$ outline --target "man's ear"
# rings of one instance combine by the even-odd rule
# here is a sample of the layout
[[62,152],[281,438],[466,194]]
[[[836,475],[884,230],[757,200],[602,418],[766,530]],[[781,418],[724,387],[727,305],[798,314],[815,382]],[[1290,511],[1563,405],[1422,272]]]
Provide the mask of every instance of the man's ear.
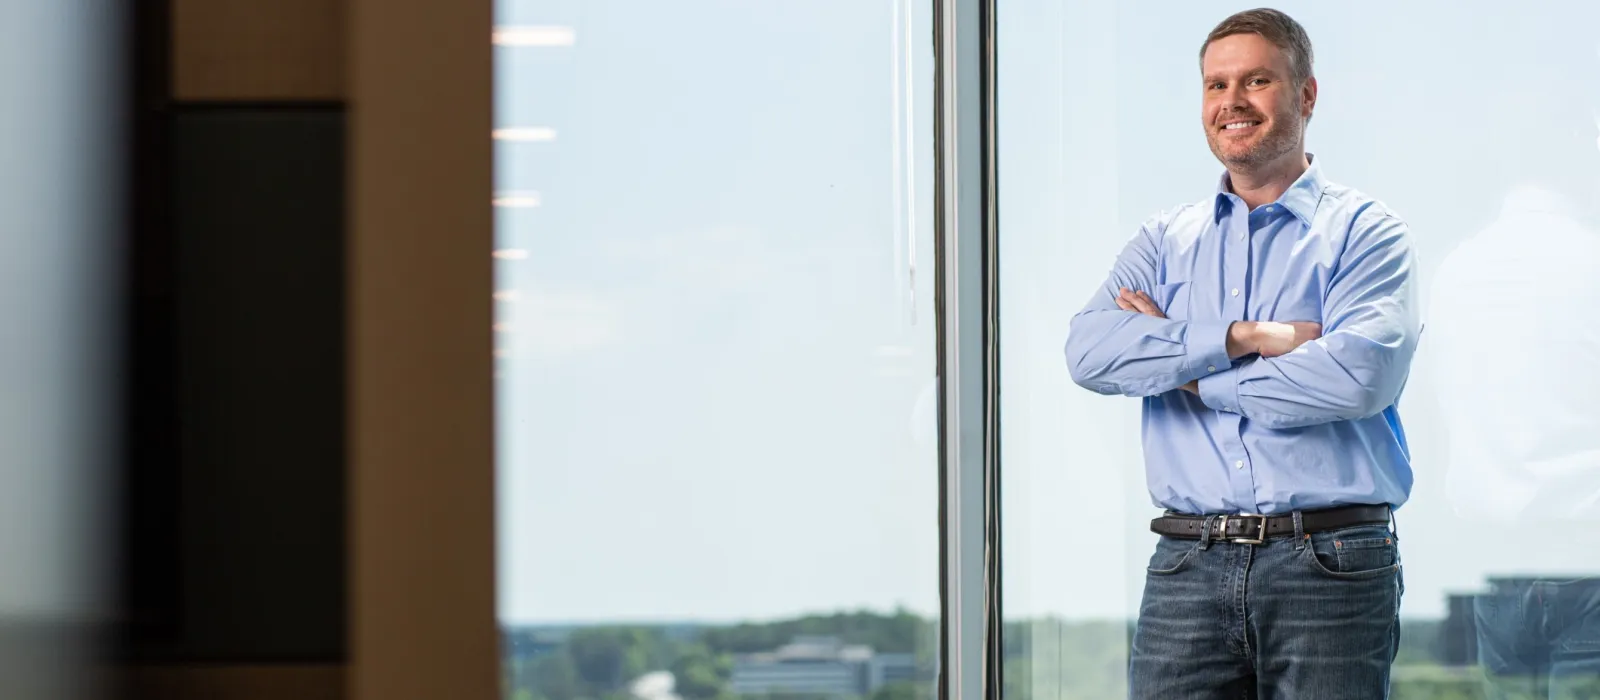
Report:
[[1302,108],[1301,110],[1303,118],[1308,119],[1312,116],[1317,98],[1318,94],[1318,84],[1315,77],[1308,77],[1301,88]]

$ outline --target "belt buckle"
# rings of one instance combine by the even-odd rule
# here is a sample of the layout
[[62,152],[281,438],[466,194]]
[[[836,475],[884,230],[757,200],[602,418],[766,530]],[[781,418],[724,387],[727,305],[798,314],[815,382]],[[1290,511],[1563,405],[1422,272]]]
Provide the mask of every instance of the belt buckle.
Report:
[[1268,516],[1264,514],[1238,514],[1233,517],[1248,521],[1250,519],[1258,519],[1259,523],[1259,528],[1256,539],[1252,539],[1244,536],[1229,538],[1229,541],[1235,543],[1257,545],[1264,544],[1267,534],[1267,522]]

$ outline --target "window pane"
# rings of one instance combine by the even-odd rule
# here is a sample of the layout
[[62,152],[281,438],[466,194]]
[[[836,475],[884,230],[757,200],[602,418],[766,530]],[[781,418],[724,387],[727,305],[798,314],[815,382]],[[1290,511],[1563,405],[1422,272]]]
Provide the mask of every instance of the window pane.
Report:
[[[1600,42],[1593,33],[1600,11],[1592,2],[1432,2],[1298,6],[1291,11],[1314,43],[1319,94],[1306,145],[1329,180],[1370,194],[1406,221],[1415,247],[1424,332],[1398,407],[1415,484],[1395,516],[1403,567],[1400,643],[1391,681],[1395,698],[1589,697],[1600,691],[1600,368],[1600,338],[1590,317],[1600,294],[1591,266],[1600,255],[1594,204],[1600,180]],[[1117,3],[1100,0],[999,0],[1002,326],[1003,545],[1007,699],[1124,697],[1130,639],[1157,539],[1148,522],[1160,514],[1146,486],[1139,399],[1099,396],[1073,384],[1062,356],[1069,322],[1106,280],[1113,261],[1148,218],[1182,204],[1211,201],[1223,168],[1209,150],[1200,124],[1202,87],[1197,57],[1206,34],[1226,16],[1256,3]]]
[[932,234],[932,72],[930,7],[907,0],[805,2],[500,0],[497,12],[497,306],[500,599],[507,698],[932,697],[938,633],[939,546]]

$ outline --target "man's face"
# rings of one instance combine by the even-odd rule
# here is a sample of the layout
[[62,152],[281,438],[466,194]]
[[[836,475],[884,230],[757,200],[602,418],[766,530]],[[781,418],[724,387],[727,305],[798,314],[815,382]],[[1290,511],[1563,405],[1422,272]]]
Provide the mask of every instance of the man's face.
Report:
[[1202,61],[1204,88],[1202,118],[1209,146],[1216,157],[1231,170],[1251,171],[1301,148],[1305,122],[1310,117],[1316,94],[1316,81],[1309,78],[1303,86],[1296,86],[1287,56],[1268,40],[1256,34],[1238,34],[1215,40],[1207,48]]

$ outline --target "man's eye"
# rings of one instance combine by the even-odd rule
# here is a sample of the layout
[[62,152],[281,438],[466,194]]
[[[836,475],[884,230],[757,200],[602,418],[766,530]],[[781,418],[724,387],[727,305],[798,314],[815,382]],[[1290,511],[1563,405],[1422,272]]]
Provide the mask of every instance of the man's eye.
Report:
[[1269,82],[1267,79],[1261,78],[1256,78],[1249,83],[1254,86],[1258,86],[1263,85]]

